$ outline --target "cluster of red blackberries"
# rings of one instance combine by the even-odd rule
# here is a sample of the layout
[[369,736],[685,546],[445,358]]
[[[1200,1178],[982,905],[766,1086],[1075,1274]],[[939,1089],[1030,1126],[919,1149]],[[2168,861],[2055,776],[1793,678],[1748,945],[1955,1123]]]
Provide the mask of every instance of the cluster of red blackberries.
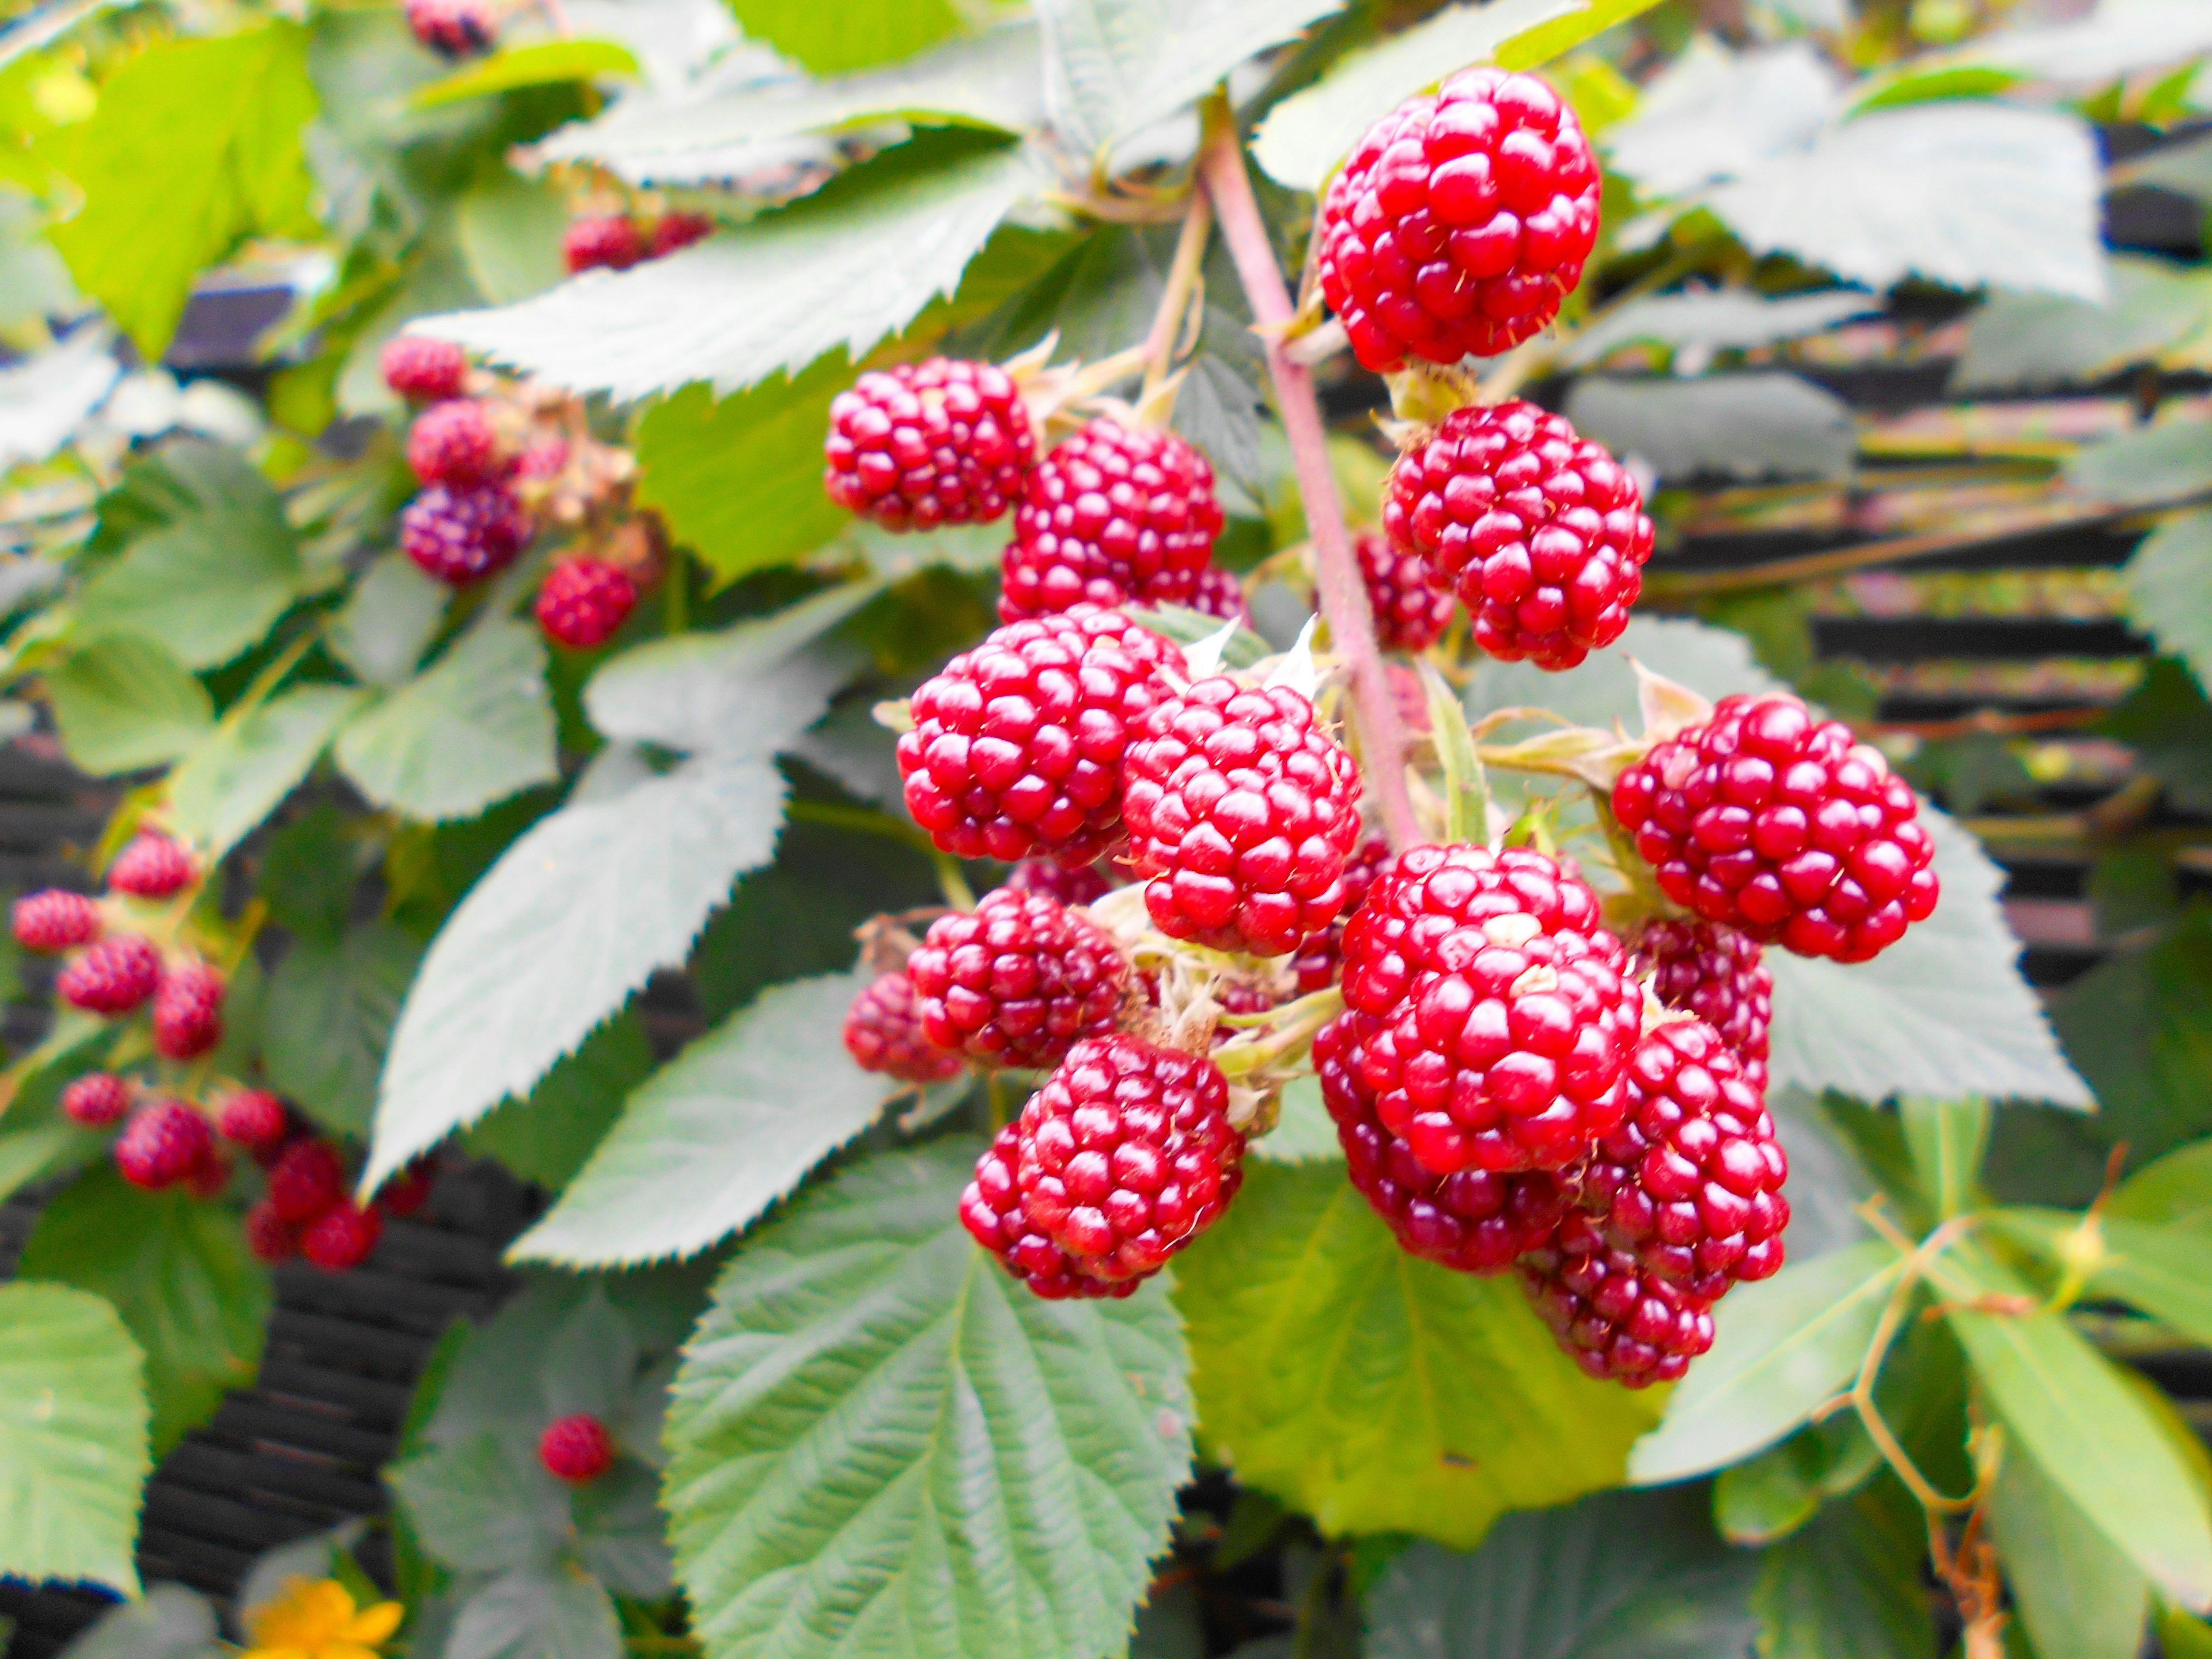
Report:
[[714,221],[708,216],[687,211],[667,211],[647,221],[626,213],[587,216],[573,220],[563,233],[562,258],[572,274],[594,269],[626,270],[649,259],[659,258],[702,240],[714,229]]

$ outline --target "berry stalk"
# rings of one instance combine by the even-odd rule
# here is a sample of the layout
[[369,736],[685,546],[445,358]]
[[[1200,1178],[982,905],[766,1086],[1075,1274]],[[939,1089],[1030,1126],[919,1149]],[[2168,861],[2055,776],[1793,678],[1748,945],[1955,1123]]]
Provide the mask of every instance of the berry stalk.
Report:
[[1164,380],[1196,286],[1212,226],[1212,200],[1205,190],[1194,188],[1181,229],[1164,292],[1143,349],[1145,367],[1142,391],[1148,394]]
[[1326,435],[1310,372],[1287,356],[1283,333],[1294,311],[1245,168],[1239,138],[1223,101],[1217,97],[1206,106],[1207,132],[1199,159],[1199,171],[1260,330],[1314,549],[1317,599],[1335,650],[1349,665],[1352,715],[1385,833],[1395,849],[1421,840],[1405,777],[1405,740],[1378,651],[1373,621],[1328,464]]

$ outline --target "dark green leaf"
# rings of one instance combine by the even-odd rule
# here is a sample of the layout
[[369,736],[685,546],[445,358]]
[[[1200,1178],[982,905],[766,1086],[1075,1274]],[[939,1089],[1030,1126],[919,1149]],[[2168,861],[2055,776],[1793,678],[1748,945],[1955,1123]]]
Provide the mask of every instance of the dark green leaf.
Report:
[[622,1114],[624,1099],[653,1073],[652,1047],[635,1012],[628,1011],[595,1030],[575,1052],[556,1065],[523,1101],[507,1102],[467,1131],[465,1144],[472,1153],[497,1158],[516,1175],[556,1193],[566,1188]]
[[211,699],[196,678],[161,645],[136,635],[107,638],[77,651],[45,677],[64,748],[72,762],[87,771],[103,775],[141,769],[179,758],[196,749],[214,724]]
[[1607,444],[1615,453],[1644,460],[1666,479],[1717,475],[1740,477],[1843,477],[1850,471],[1857,438],[1848,409],[1836,396],[1794,374],[1754,371],[1690,380],[1586,377],[1575,383],[1565,411],[1577,429]]
[[1991,1114],[1987,1100],[1936,1101],[1909,1095],[1899,1103],[1899,1115],[1920,1187],[1937,1220],[1948,1220],[1974,1206],[1977,1182],[1990,1133]]
[[2155,1158],[2203,1134],[2212,1118],[2212,912],[2199,907],[2186,912],[2179,924],[2148,949],[2116,953],[2068,987],[2052,1014],[2069,1053],[2094,1090],[2101,1109],[2081,1127],[2095,1147],[2124,1139],[2138,1157]]
[[1936,1637],[1929,1596],[1919,1571],[1926,1549],[1926,1529],[1918,1506],[1893,1482],[1880,1481],[1856,1495],[1828,1505],[1803,1528],[1763,1554],[1754,1604],[1759,1624],[1758,1651],[1761,1659],[1936,1659]]
[[572,1500],[577,1534],[577,1551],[584,1565],[614,1593],[658,1601],[674,1590],[673,1568],[659,1504],[654,1472],[639,1462],[624,1460],[605,1475],[575,1493]]
[[398,1009],[423,957],[420,941],[387,923],[374,921],[352,929],[339,939],[296,939],[270,977],[264,1015],[264,1059],[270,1082],[326,1128],[350,1137],[365,1136],[374,1105],[377,1081]]
[[2143,768],[2166,785],[2181,804],[2201,810],[2212,806],[2212,705],[2181,663],[2161,657],[2151,661],[2142,681],[2121,704],[2106,715],[2098,729],[2104,734],[2134,748]]
[[1801,1429],[1778,1445],[1722,1471],[1715,1485],[1715,1522],[1724,1537],[1735,1543],[1765,1544],[1791,1534],[1814,1517],[1827,1499],[1845,1495],[1866,1481],[1881,1465],[1881,1453],[1856,1412],[1844,1412]]
[[168,787],[174,828],[220,859],[261,823],[305,777],[337,731],[360,706],[367,694],[356,688],[307,684],[286,692],[235,722],[225,721],[171,774]]
[[2212,1233],[2212,1139],[2191,1143],[2136,1171],[2114,1191],[2104,1212],[2110,1219]]
[[467,1595],[459,1609],[441,1659],[619,1659],[624,1650],[616,1610],[604,1587],[575,1566],[558,1564],[504,1571]]
[[423,1546],[444,1565],[465,1572],[550,1564],[562,1546],[568,1522],[567,1492],[538,1463],[527,1430],[538,1425],[518,1422],[515,1433],[485,1430],[454,1445],[432,1449],[390,1468],[385,1477],[404,1505],[410,1523]]
[[2063,1268],[2078,1261],[2089,1270],[2088,1289],[2100,1295],[2124,1300],[2196,1342],[2212,1344],[2212,1238],[2185,1228],[2146,1224],[2108,1215],[2090,1222],[2069,1211],[2023,1209],[1993,1212],[1992,1224]]

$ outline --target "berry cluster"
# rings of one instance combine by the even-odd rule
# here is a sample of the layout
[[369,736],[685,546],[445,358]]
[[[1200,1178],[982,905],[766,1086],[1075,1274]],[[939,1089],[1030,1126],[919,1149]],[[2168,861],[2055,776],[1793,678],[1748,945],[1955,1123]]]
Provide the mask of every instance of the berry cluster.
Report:
[[447,59],[457,59],[488,52],[495,43],[496,15],[484,0],[406,0],[405,16],[410,30],[420,44]]
[[659,258],[702,240],[714,231],[715,222],[708,216],[689,211],[668,211],[645,221],[627,212],[588,216],[572,220],[562,236],[562,255],[571,274],[594,269],[626,270],[649,259]]

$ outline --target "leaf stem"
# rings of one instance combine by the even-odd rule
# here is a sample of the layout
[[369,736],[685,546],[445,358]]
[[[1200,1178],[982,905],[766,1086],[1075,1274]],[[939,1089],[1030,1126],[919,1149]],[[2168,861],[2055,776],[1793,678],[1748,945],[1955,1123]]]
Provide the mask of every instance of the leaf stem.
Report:
[[1193,189],[1166,279],[1166,284],[1143,347],[1145,365],[1140,397],[1153,392],[1165,378],[1176,352],[1176,341],[1195,290],[1212,227],[1212,204],[1206,191]]
[[688,632],[688,598],[689,556],[681,547],[671,547],[667,571],[664,578],[664,630],[672,635]]

